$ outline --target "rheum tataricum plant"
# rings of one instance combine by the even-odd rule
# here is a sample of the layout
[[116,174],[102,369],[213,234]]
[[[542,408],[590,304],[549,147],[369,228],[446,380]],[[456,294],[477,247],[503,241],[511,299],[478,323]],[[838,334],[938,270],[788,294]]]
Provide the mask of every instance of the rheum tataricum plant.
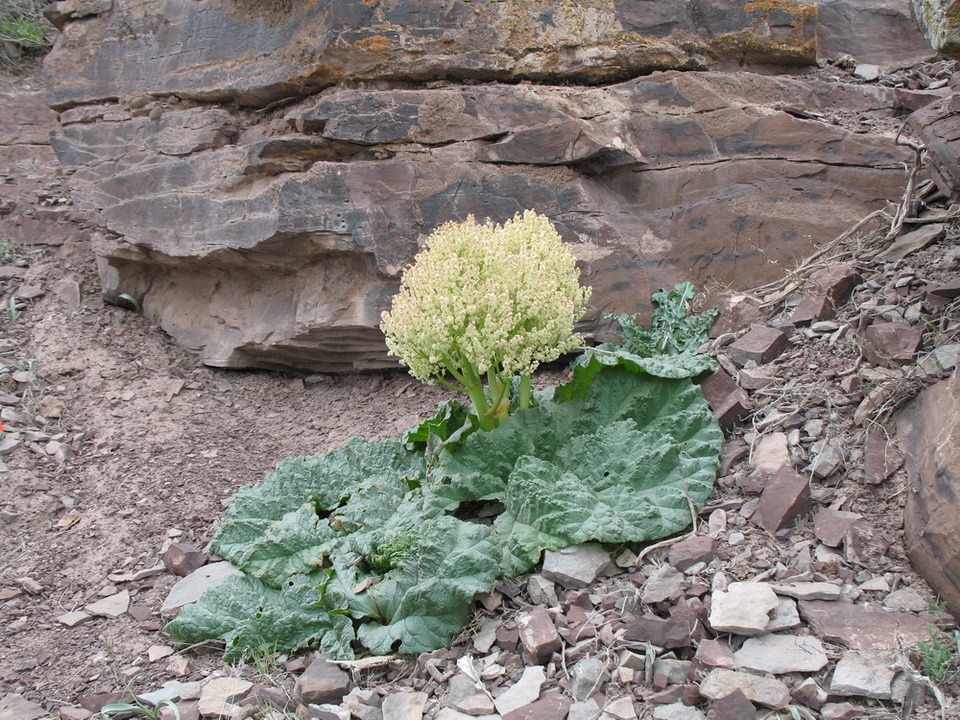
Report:
[[[427,239],[427,246],[406,270],[391,310],[383,314],[381,326],[391,355],[399,357],[413,376],[429,384],[441,383],[468,394],[482,430],[491,430],[513,409],[529,408],[531,397],[531,375],[540,363],[551,362],[583,342],[573,330],[574,323],[583,316],[591,288],[580,286],[575,260],[548,219],[529,210],[500,225],[476,223],[472,215],[463,223],[446,223]],[[519,377],[517,397],[511,397],[512,378]]]

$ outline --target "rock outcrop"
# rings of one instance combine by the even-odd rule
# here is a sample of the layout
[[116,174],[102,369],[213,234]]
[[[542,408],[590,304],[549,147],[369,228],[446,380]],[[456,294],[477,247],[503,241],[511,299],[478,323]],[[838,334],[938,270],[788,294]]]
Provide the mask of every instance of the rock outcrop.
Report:
[[929,40],[933,48],[939,52],[960,59],[960,0],[912,0],[913,13],[924,34]]
[[[76,208],[98,232],[94,240],[106,294],[132,294],[163,327],[212,366],[296,367],[320,371],[351,371],[392,366],[377,325],[403,270],[431,229],[469,214],[499,222],[528,207],[548,215],[572,246],[595,293],[582,331],[601,332],[603,312],[647,312],[651,291],[684,280],[744,286],[761,283],[901,192],[908,152],[883,133],[855,133],[827,120],[841,107],[871,118],[893,118],[940,98],[937,93],[724,70],[739,65],[810,65],[847,47],[861,61],[911,63],[932,53],[898,2],[799,3],[710,1],[622,3],[469,2],[257,3],[235,0],[132,0],[124,5],[57,3],[63,34],[47,62],[48,102],[61,113],[54,145],[61,164],[72,173]],[[872,23],[872,34],[850,23]]]
[[960,614],[960,534],[958,524],[960,509],[957,487],[960,476],[960,415],[956,412],[960,404],[960,375],[955,374],[948,380],[942,381],[926,389],[899,413],[898,422],[909,480],[909,489],[904,514],[904,537],[906,549],[912,564],[954,615]]
[[60,245],[67,241],[83,239],[86,235],[84,230],[71,221],[71,209],[64,198],[57,179],[49,170],[58,164],[50,140],[51,133],[57,126],[56,114],[45,105],[43,92],[26,90],[0,93],[0,195],[0,237],[17,243]]
[[941,192],[955,200],[960,200],[960,91],[960,78],[954,77],[951,82],[955,89],[953,94],[931,104],[912,114],[910,118],[911,130],[921,139],[927,150],[930,162],[929,169]]

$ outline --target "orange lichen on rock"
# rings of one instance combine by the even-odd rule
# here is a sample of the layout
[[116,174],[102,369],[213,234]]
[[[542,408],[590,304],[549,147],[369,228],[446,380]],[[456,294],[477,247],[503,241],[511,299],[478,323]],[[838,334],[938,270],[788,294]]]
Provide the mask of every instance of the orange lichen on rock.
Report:
[[390,49],[390,40],[386,37],[382,35],[374,35],[355,41],[354,46],[359,49],[375,52],[383,52]]

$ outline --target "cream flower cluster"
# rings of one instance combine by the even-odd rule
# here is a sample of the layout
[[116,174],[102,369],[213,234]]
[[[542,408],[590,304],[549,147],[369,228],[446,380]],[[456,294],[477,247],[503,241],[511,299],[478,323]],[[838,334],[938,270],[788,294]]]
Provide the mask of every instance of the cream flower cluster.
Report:
[[528,210],[501,225],[477,224],[472,216],[463,223],[446,223],[428,238],[427,246],[404,273],[399,293],[394,297],[392,310],[383,314],[381,326],[391,355],[398,356],[414,376],[432,385],[449,372],[461,382],[492,373],[497,376],[529,375],[540,363],[552,361],[582,343],[572,326],[584,313],[591,288],[580,286],[575,260],[548,219]]

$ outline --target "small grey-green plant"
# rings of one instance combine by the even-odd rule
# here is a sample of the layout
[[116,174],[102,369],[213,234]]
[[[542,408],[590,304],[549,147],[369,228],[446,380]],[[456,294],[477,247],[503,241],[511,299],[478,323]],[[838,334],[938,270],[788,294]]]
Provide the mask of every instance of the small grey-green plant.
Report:
[[19,316],[21,310],[26,306],[18,302],[16,296],[10,297],[6,311],[11,320],[16,320]]
[[800,720],[816,720],[816,716],[808,709],[802,706],[794,705],[788,705],[770,711],[766,714],[762,716],[762,720]]
[[934,618],[938,618],[947,610],[947,604],[940,600],[939,596],[928,595],[927,600],[928,609],[927,611],[930,616]]
[[691,314],[692,304],[697,292],[692,283],[685,282],[676,285],[672,291],[662,289],[652,295],[652,300],[657,306],[652,315],[652,326],[649,331],[640,326],[635,315],[605,315],[620,324],[623,346],[627,351],[642,357],[696,353],[698,349],[708,338],[708,332],[719,311],[715,308],[696,314]]
[[155,706],[150,706],[136,699],[134,701],[126,703],[117,703],[105,705],[100,709],[100,716],[104,718],[108,718],[121,714],[125,715],[132,714],[137,717],[145,718],[148,720],[158,720],[160,711],[165,706],[170,708],[174,716],[175,720],[181,720],[178,707],[170,700],[162,700]]
[[107,719],[117,715],[141,717],[150,720],[158,720],[161,709],[165,706],[170,706],[175,720],[182,720],[177,707],[171,700],[164,700],[152,706],[138,699],[132,691],[132,685],[137,675],[124,679],[114,645],[114,639],[109,636],[105,639],[107,655],[109,659],[112,671],[119,684],[122,682],[124,686],[123,697],[129,696],[131,700],[103,705],[98,714],[99,718]]
[[921,672],[935,682],[942,681],[951,667],[955,664],[955,660],[960,649],[960,634],[956,630],[949,636],[931,623],[927,623],[926,630],[929,640],[922,640],[918,642],[917,647],[919,653]]
[[0,236],[0,265],[15,265],[20,266],[25,265],[40,255],[40,251],[28,245],[5,236]]

